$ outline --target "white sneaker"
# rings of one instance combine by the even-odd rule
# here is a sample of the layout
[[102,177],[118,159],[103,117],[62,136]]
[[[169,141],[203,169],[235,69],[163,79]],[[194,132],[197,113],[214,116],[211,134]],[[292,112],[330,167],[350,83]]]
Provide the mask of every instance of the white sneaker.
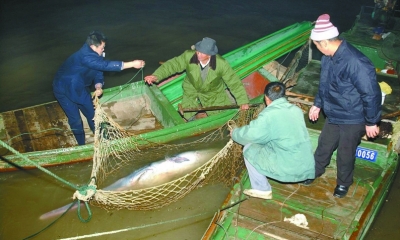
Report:
[[266,199],[272,199],[272,191],[264,191],[253,189],[246,189],[242,192],[246,195],[257,198]]

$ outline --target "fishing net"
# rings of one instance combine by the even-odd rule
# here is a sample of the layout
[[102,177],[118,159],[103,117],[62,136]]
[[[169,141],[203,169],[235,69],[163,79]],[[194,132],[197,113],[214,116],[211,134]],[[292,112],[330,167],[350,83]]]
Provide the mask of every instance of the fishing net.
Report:
[[310,40],[300,48],[295,54],[293,58],[288,67],[287,66],[285,73],[278,79],[283,83],[284,83],[287,89],[292,89],[290,88],[298,84],[297,83],[298,76],[302,69],[303,69],[308,65],[312,58],[312,55],[311,40]]
[[[96,185],[97,190],[90,203],[105,209],[116,209],[149,210],[163,207],[182,198],[195,188],[211,183],[222,183],[229,187],[234,183],[233,179],[240,173],[244,166],[242,155],[242,146],[230,141],[227,124],[201,138],[190,141],[166,144],[160,144],[152,142],[141,135],[132,135],[125,130],[108,115],[100,103],[96,102],[94,152],[92,176],[92,185]],[[159,185],[124,191],[114,191],[104,189],[111,183],[115,181],[115,176],[126,176],[134,169],[139,169],[143,166],[147,166],[149,162],[159,160],[170,154],[194,150],[205,149],[210,146],[219,146],[220,150],[202,165],[178,178]],[[289,66],[278,79],[288,86],[295,84],[296,72],[307,64],[310,58],[310,44],[308,41],[294,56]],[[241,126],[247,124],[258,115],[264,105],[245,111],[240,111],[230,122],[237,126]]]
[[[96,185],[97,189],[90,202],[93,205],[106,209],[118,209],[147,210],[161,208],[184,197],[195,188],[211,183],[222,183],[229,187],[234,183],[233,179],[240,173],[244,166],[242,156],[242,146],[231,141],[229,137],[228,124],[200,138],[191,141],[166,144],[160,144],[152,142],[139,135],[131,135],[117,123],[102,109],[101,105],[97,103],[95,115],[95,134],[94,153],[91,185]],[[209,147],[210,145],[222,147],[205,163],[194,170],[176,179],[159,185],[138,189],[122,191],[113,191],[104,189],[114,176],[119,175],[124,176],[128,172],[132,172],[132,164],[136,162],[137,166],[148,164],[145,160],[151,155],[151,159],[163,159],[167,154]],[[246,124],[257,115],[263,107],[258,107],[245,111],[241,111],[230,121],[231,125],[240,126]]]
[[393,123],[393,135],[391,137],[391,143],[392,145],[394,150],[398,153],[400,152],[400,144],[399,140],[400,136],[400,119]]
[[[235,143],[229,138],[228,124],[200,138],[191,140],[186,139],[182,142],[163,144],[156,143],[146,138],[146,134],[134,135],[123,128],[109,116],[100,103],[96,101],[95,122],[94,149],[93,165],[90,186],[95,186],[96,192],[89,203],[105,209],[118,209],[147,210],[161,208],[184,197],[195,188],[212,183],[222,183],[229,187],[234,184],[234,180],[244,167],[242,152],[242,146]],[[219,150],[205,163],[191,171],[177,178],[158,185],[136,189],[122,190],[109,190],[107,187],[116,180],[116,176],[124,177],[129,175],[134,169],[138,170],[145,166],[163,159],[167,156],[182,152],[205,149],[211,146],[219,146]],[[308,62],[310,57],[310,43],[308,42],[294,57],[293,61],[281,76],[276,79],[290,86],[296,83],[290,83],[296,78],[295,73]],[[261,105],[245,111],[239,111],[229,122],[235,126],[241,126],[249,123],[265,106]]]
[[388,61],[395,62],[399,62],[400,60],[400,41],[398,37],[398,33],[397,35],[394,33],[390,33],[382,42],[380,48],[378,48],[378,55],[382,58]]

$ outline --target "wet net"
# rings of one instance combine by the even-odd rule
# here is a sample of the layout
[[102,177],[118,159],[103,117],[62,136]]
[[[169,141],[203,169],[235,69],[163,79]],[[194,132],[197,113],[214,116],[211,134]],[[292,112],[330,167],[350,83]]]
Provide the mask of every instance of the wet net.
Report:
[[400,40],[398,36],[399,35],[394,33],[390,33],[382,42],[381,46],[378,49],[378,53],[380,57],[386,60],[394,63],[399,62],[400,62]]
[[[241,172],[244,166],[242,155],[242,146],[230,141],[228,127],[245,125],[259,113],[263,106],[245,111],[241,111],[227,124],[201,138],[186,142],[166,144],[153,143],[139,135],[131,135],[109,117],[98,103],[96,108],[95,119],[95,136],[93,166],[90,185],[95,186],[97,189],[90,202],[93,205],[106,209],[150,210],[163,207],[182,198],[196,188],[211,183],[222,183],[229,187],[234,183],[233,179]],[[168,156],[183,152],[200,153],[203,160],[202,165],[189,169],[172,179],[167,173],[156,173],[147,183],[144,175],[158,168],[168,168]],[[110,183],[115,182],[115,176],[128,176],[132,176],[126,181],[121,183],[121,185],[110,189],[108,187]],[[158,179],[169,181],[158,184]],[[126,185],[132,185],[129,189],[125,189]],[[136,173],[129,174],[134,168]],[[125,188],[118,188],[124,184]],[[210,150],[210,145],[215,146]]]
[[[184,197],[194,189],[206,184],[221,183],[228,187],[234,185],[234,180],[240,173],[244,167],[242,152],[242,146],[235,143],[229,138],[228,124],[200,138],[189,141],[187,138],[182,142],[167,144],[160,144],[152,142],[140,135],[132,135],[125,130],[108,115],[99,102],[95,102],[96,107],[95,120],[94,154],[91,185],[95,185],[97,190],[90,202],[93,205],[106,209],[116,209],[149,210],[163,207]],[[180,173],[179,177],[173,178],[164,172],[156,172],[156,168],[168,168],[168,156],[173,156],[183,152],[192,154],[199,152],[202,164],[188,169]],[[310,58],[310,43],[306,43],[296,54],[288,67],[278,79],[288,86],[295,83],[296,73],[307,64]],[[266,106],[262,104],[258,107],[251,108],[246,111],[239,111],[229,123],[238,127],[248,124]],[[120,186],[109,187],[109,185],[116,181],[116,176],[128,176]],[[151,179],[146,182],[146,174],[150,175],[151,170],[155,171]],[[211,151],[209,146],[219,146]]]

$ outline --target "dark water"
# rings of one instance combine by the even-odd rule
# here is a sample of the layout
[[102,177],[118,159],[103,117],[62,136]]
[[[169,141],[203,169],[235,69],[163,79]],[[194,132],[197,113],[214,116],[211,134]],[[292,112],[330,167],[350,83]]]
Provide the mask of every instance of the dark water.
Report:
[[[223,0],[215,1],[153,0],[141,1],[115,0],[111,1],[101,0],[66,0],[62,1],[52,0],[33,1],[29,0],[2,0],[0,9],[0,112],[55,100],[51,87],[52,78],[60,65],[68,56],[81,47],[87,34],[92,30],[102,30],[109,38],[106,48],[106,58],[114,60],[125,60],[144,59],[146,63],[144,74],[150,74],[158,67],[159,63],[179,54],[206,36],[216,39],[220,54],[224,54],[238,47],[299,21],[314,21],[321,13],[329,13],[334,24],[342,31],[350,28],[362,5],[373,5],[373,0],[361,0],[347,1],[343,0],[329,1],[302,0],[234,1]],[[385,204],[370,232],[367,239],[400,239],[400,229],[396,220],[400,212],[398,206],[400,179],[397,178]],[[136,74],[138,70],[131,69],[118,73],[105,73],[106,88],[126,83]],[[141,75],[135,79],[141,79]]]
[[[106,58],[116,60],[125,60],[142,59],[146,60],[145,74],[150,74],[158,67],[159,63],[179,54],[206,36],[216,39],[221,55],[268,34],[299,21],[314,21],[321,13],[329,12],[336,24],[343,30],[350,28],[355,15],[359,12],[361,4],[368,3],[372,0],[345,1],[283,0],[255,1],[193,1],[176,0],[172,1],[158,0],[139,1],[117,0],[110,1],[102,0],[67,0],[63,1],[45,0],[38,1],[22,0],[2,0],[1,10],[0,69],[1,74],[0,87],[0,112],[54,100],[50,82],[58,68],[67,57],[82,46],[88,33],[95,29],[100,30],[108,36],[109,40],[106,47]],[[105,78],[107,88],[125,83],[137,72],[133,68],[119,73],[108,73]]]

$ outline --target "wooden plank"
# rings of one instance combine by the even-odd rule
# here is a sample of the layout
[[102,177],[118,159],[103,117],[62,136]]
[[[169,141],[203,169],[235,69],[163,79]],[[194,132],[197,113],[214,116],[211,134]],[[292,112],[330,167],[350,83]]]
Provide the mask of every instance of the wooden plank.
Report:
[[127,128],[127,131],[132,135],[137,135],[149,132],[156,130],[163,129],[163,127],[159,121],[151,114],[145,114],[138,119],[137,122],[131,122],[130,126],[126,124]]
[[[326,236],[324,235],[332,236],[333,232],[335,232],[337,227],[335,219],[329,218],[320,218],[312,213],[310,212],[302,212],[307,218],[309,229],[305,229],[294,225],[284,221],[285,217],[289,218],[300,212],[293,209],[287,209],[288,206],[281,201],[277,200],[271,200],[267,201],[262,199],[250,198],[250,199],[242,203],[240,207],[239,214],[245,217],[239,218],[238,226],[241,226],[247,228],[252,225],[251,229],[258,229],[258,231],[263,231],[267,232],[271,230],[273,234],[284,238],[293,239],[293,237],[288,237],[288,232],[298,233],[299,235],[306,236],[310,239],[316,239],[317,236]],[[255,224],[254,220],[259,222],[257,226],[253,226]]]
[[94,143],[94,134],[90,128],[86,117],[85,117],[81,111],[80,112],[80,117],[81,117],[84,130],[85,134],[85,144]]
[[260,222],[259,220],[241,216],[237,220],[237,226],[245,228],[251,230],[246,239],[252,239],[252,231],[256,232],[270,238],[266,239],[294,239],[299,240],[318,239],[323,240],[332,239],[331,237],[327,236],[322,233],[309,230],[304,228],[298,227],[282,220],[276,221],[269,221],[265,220]]
[[59,102],[53,102],[53,103],[46,105],[46,110],[49,117],[49,120],[52,127],[55,128],[56,134],[60,147],[69,147],[77,145],[76,139],[75,139],[74,135],[73,135],[68,123],[68,120],[64,112],[58,103]]
[[111,102],[103,104],[102,107],[106,114],[132,135],[136,135],[156,130],[164,128],[161,124],[152,113],[149,108],[144,97],[136,97],[134,98],[130,98],[116,102]]
[[[293,184],[285,184],[270,180],[273,191],[273,199],[269,200],[265,200],[256,198],[251,198],[241,203],[237,212],[237,225],[266,235],[270,234],[278,236],[284,239],[294,239],[297,233],[299,235],[296,239],[323,239],[340,238],[349,232],[353,232],[355,226],[351,225],[356,216],[358,210],[364,202],[368,193],[373,190],[368,186],[372,183],[367,179],[374,179],[378,177],[382,170],[378,167],[372,167],[367,164],[362,164],[357,166],[354,178],[356,182],[350,188],[348,194],[345,198],[339,198],[333,197],[333,190],[336,185],[336,169],[333,167],[328,167],[326,173],[319,178],[310,186],[305,186],[297,183]],[[304,214],[307,220],[309,229],[299,227],[283,220],[292,217],[296,214]]]
[[25,120],[24,111],[22,110],[16,110],[18,111],[14,111],[15,118],[17,123],[17,125],[21,134],[21,140],[24,150],[23,148],[23,152],[30,152],[34,150],[33,145],[32,147],[31,137],[29,134],[29,132],[26,121]]
[[[4,122],[4,118],[3,114],[0,113],[0,140],[4,142],[4,143],[8,143],[9,137],[8,139],[7,130],[5,127]],[[1,146],[0,147],[0,156],[2,156],[6,155],[10,153],[5,147]]]
[[20,152],[24,152],[25,150],[22,140],[21,135],[20,129],[19,129],[16,117],[13,111],[10,111],[2,113],[4,122],[4,126],[6,131],[7,138],[9,141],[7,142],[9,146],[13,147],[16,150]]
[[38,151],[61,148],[60,147],[56,133],[51,124],[48,113],[47,113],[45,105],[40,105],[32,108],[28,108],[24,110],[25,119],[27,124],[27,127],[31,137],[32,144],[34,151]]

